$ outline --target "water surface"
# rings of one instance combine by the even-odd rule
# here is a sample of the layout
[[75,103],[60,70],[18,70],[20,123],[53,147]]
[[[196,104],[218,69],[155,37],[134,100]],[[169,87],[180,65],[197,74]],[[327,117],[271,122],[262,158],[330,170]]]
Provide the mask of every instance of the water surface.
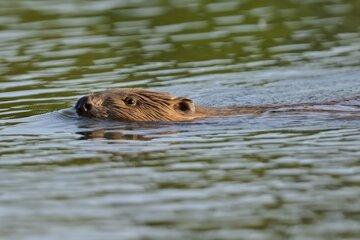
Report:
[[88,93],[114,87],[140,87],[168,91],[176,95],[189,97],[200,104],[215,106],[279,104],[341,100],[360,96],[360,6],[358,0],[210,1],[153,1],[13,0],[0,3],[0,236],[5,239],[251,239],[358,239],[360,215],[359,162],[360,128],[359,101],[337,104],[328,112],[284,112],[206,119],[190,123],[122,123],[79,118],[71,108],[78,97]]

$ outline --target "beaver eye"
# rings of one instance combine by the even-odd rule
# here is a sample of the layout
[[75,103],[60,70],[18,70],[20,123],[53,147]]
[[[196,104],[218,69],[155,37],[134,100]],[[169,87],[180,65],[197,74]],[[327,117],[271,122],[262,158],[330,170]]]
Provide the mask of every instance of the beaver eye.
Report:
[[127,96],[124,100],[125,104],[129,106],[134,106],[138,103],[137,102],[134,98],[128,97]]

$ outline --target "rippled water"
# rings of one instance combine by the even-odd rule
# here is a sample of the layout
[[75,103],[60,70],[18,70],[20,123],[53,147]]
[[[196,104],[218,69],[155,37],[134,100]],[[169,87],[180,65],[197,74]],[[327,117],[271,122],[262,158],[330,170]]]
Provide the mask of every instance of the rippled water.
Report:
[[[340,100],[360,96],[360,6],[358,0],[208,1],[191,0],[148,1],[104,0],[100,1],[70,0],[14,0],[0,2],[0,239],[303,239],[360,239],[360,164],[360,101],[345,103]],[[207,119],[190,123],[173,124],[159,123],[121,123],[78,118],[71,107],[79,96],[112,87],[140,87],[156,89],[187,96],[202,104],[220,106],[339,101],[329,112],[277,112],[258,115]]]

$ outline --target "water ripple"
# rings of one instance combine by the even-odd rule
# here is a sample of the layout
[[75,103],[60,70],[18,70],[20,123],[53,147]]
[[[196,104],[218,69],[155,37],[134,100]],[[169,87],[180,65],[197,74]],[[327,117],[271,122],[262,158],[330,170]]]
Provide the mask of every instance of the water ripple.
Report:
[[294,113],[275,112],[257,116],[243,116],[207,119],[191,123],[174,124],[156,123],[122,123],[79,118],[72,107],[78,97],[90,92],[115,87],[139,87],[152,88],[191,98],[202,104],[216,106],[275,104],[290,104],[302,102],[322,102],[352,98],[359,95],[360,36],[359,31],[359,6],[357,0],[257,1],[200,1],[196,0],[148,1],[143,0],[129,1],[108,0],[98,1],[67,0],[61,1],[14,0],[0,2],[0,217],[0,235],[7,239],[196,239],[281,239],[358,239],[359,181],[359,102],[317,107],[333,111],[325,113],[298,112]]

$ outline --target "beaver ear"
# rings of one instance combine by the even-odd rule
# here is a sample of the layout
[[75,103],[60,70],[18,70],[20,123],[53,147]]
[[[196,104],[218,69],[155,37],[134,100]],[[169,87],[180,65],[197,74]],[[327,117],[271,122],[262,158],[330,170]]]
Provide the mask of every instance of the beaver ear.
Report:
[[194,113],[195,111],[195,106],[192,100],[188,98],[180,97],[175,99],[176,103],[174,105],[174,109],[181,112],[186,113]]

